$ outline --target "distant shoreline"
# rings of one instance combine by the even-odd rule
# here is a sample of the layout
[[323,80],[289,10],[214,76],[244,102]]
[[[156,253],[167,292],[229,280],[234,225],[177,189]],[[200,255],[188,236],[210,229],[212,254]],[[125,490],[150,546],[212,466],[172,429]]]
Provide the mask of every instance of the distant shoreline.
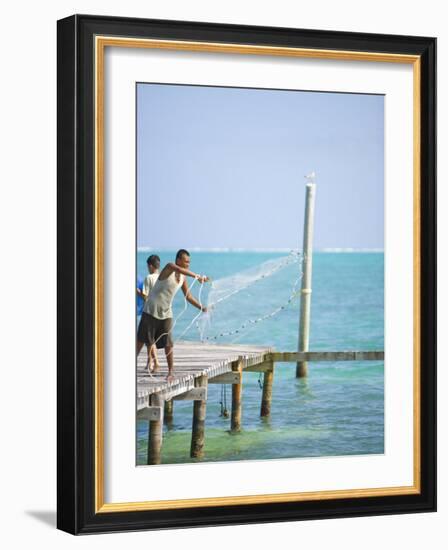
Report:
[[[205,253],[245,253],[249,252],[256,253],[289,253],[293,250],[297,251],[297,249],[285,248],[252,248],[254,249],[246,248],[200,248],[190,247],[187,249],[191,252],[198,253],[204,252]],[[369,249],[365,248],[356,249],[354,248],[324,248],[320,249],[315,249],[313,253],[384,253],[384,249],[378,248]],[[177,249],[171,248],[143,247],[137,248],[137,252],[176,252]]]

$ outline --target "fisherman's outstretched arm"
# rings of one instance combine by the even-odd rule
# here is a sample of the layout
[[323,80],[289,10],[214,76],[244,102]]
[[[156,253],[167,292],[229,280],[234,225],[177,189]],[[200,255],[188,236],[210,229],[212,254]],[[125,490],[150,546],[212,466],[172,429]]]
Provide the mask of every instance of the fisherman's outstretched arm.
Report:
[[163,271],[167,270],[168,271],[167,276],[168,276],[173,272],[177,272],[193,278],[198,278],[201,282],[205,282],[209,280],[209,278],[205,276],[201,276],[191,271],[181,267],[174,263],[168,263],[166,267],[165,267]]
[[187,301],[198,309],[204,312],[208,309],[192,296],[190,292],[186,281],[184,281],[182,285],[182,290],[184,294]]

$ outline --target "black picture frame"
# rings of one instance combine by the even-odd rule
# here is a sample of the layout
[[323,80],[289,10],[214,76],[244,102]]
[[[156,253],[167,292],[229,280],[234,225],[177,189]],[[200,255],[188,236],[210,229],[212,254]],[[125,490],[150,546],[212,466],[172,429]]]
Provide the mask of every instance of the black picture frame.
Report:
[[[436,127],[436,38],[201,23],[77,15],[58,21],[58,128],[58,268],[58,357],[57,410],[58,460],[57,527],[72,534],[254,523],[436,511]],[[420,344],[421,375],[420,380],[420,450],[421,465],[420,492],[416,494],[360,497],[322,500],[150,510],[119,511],[98,513],[95,508],[96,473],[95,466],[95,240],[95,147],[94,40],[97,35],[282,47],[355,52],[385,53],[418,56],[420,60],[420,220],[421,255],[419,259],[421,287]]]

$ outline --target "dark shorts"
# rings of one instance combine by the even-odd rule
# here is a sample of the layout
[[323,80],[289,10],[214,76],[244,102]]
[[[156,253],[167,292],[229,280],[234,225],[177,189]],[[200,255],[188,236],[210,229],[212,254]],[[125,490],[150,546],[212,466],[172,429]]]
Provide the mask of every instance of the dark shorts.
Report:
[[143,311],[137,332],[137,340],[148,345],[152,345],[155,343],[158,349],[164,348],[167,346],[172,346],[173,344],[171,333],[172,325],[172,318],[162,319],[158,319],[144,312]]

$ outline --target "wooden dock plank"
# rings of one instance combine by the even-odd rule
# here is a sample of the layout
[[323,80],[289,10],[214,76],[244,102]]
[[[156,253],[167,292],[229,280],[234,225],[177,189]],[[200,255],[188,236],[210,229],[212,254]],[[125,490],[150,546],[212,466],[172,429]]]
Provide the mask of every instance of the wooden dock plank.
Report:
[[263,362],[266,355],[272,352],[271,348],[249,345],[206,344],[198,342],[179,342],[174,349],[174,372],[175,380],[169,383],[166,381],[167,365],[163,350],[159,351],[160,370],[150,376],[146,370],[147,360],[147,352],[144,348],[137,359],[137,406],[139,410],[148,406],[150,402],[150,396],[155,393],[159,394],[164,399],[170,399],[190,391],[195,387],[195,379],[205,375],[209,380],[232,371],[232,365],[240,360],[243,368]]

